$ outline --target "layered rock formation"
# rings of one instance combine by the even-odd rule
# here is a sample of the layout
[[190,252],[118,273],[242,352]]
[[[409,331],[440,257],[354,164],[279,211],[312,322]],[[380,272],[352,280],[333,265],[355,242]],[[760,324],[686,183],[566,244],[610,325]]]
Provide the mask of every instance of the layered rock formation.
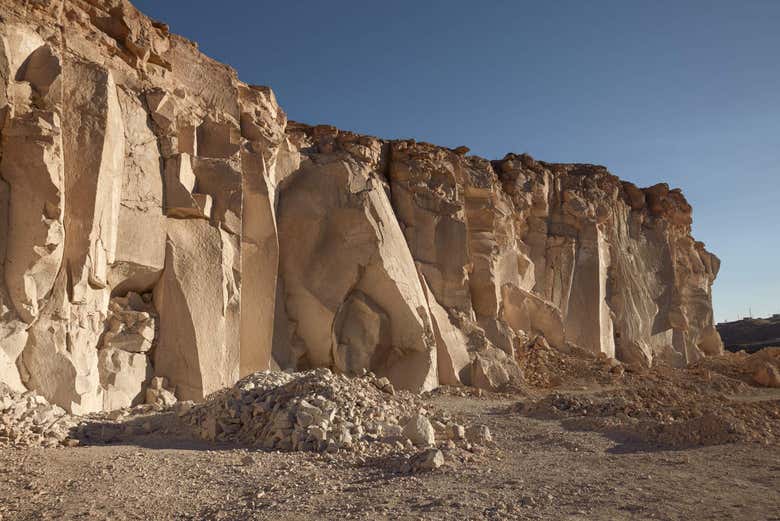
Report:
[[124,407],[142,401],[153,377],[165,377],[179,398],[198,400],[259,369],[328,367],[345,375],[372,371],[398,387],[419,390],[460,383],[496,389],[522,377],[514,356],[529,344],[541,341],[562,349],[572,345],[645,366],[659,359],[678,366],[723,349],[712,321],[711,289],[720,261],[690,236],[691,209],[680,192],[661,184],[642,190],[593,165],[551,164],[512,154],[494,162],[468,155],[465,146],[454,150],[414,141],[386,141],[326,127],[289,123],[270,89],[242,83],[233,70],[206,57],[192,43],[170,33],[166,25],[147,19],[125,0],[0,0],[0,260],[0,381],[17,390],[32,389],[75,414]]

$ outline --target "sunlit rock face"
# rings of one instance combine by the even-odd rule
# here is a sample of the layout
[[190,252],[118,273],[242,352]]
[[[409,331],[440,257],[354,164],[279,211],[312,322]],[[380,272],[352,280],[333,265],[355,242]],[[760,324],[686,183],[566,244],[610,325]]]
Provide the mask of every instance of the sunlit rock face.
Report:
[[470,155],[465,147],[451,149],[407,140],[392,141],[288,121],[270,88],[243,84],[232,69],[201,54],[193,43],[170,33],[166,25],[149,20],[125,0],[0,1],[0,309],[0,381],[17,390],[32,389],[76,414],[127,407],[144,401],[153,376],[164,377],[179,398],[198,400],[250,373],[270,368],[301,369],[324,366],[349,375],[371,370],[401,388],[424,391],[446,383],[498,389],[522,378],[515,355],[541,339],[563,350],[573,345],[635,364],[649,365],[658,360],[678,366],[723,349],[712,322],[711,289],[720,261],[690,236],[691,209],[680,192],[661,184],[642,190],[597,166],[545,163],[514,153],[494,162]]

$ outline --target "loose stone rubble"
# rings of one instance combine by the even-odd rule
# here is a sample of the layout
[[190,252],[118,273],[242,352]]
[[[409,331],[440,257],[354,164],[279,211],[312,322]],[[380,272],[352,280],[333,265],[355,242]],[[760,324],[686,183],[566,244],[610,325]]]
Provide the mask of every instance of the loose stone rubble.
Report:
[[[585,395],[581,392],[566,390],[554,391],[542,397],[523,400],[518,406],[518,411],[532,417],[561,420],[564,427],[577,430],[597,430],[618,441],[633,443],[652,444],[660,448],[682,448],[745,441],[773,444],[780,434],[774,426],[780,417],[780,402],[776,397],[768,399],[739,359],[748,357],[730,354],[703,361],[683,370],[662,365],[636,373],[631,371],[616,377],[605,363],[601,370],[611,378],[608,384]],[[568,380],[569,386],[576,382]]]
[[[464,427],[425,409],[419,396],[405,391],[396,392],[386,379],[369,374],[363,377],[347,377],[322,368],[300,373],[259,372],[240,380],[232,389],[216,393],[205,402],[194,406],[184,414],[184,421],[192,426],[197,436],[209,441],[234,443],[271,450],[293,451],[298,450],[332,452],[343,450],[361,452],[368,450],[371,444],[382,444],[399,451],[415,451],[414,447],[427,448],[449,441],[487,445],[491,440],[486,426]],[[439,425],[439,433],[435,432],[433,424]],[[425,463],[424,467],[431,467],[432,463]]]
[[62,444],[68,444],[70,430],[79,422],[60,407],[50,404],[41,396],[29,391],[23,393],[15,392],[0,382],[0,447],[7,445],[18,447],[36,446],[53,447]]
[[[243,83],[234,70],[203,55],[197,46],[140,13],[126,0],[0,0],[0,380],[16,391],[32,390],[74,415],[132,407],[143,402],[199,401],[257,371],[326,368],[346,376],[374,372],[388,388],[425,392],[441,385],[468,385],[495,392],[523,386],[523,353],[542,343],[560,351],[579,349],[637,367],[662,363],[680,367],[723,350],[712,320],[711,289],[720,261],[691,236],[692,210],[680,191],[661,184],[641,189],[596,165],[547,163],[513,152],[493,161],[471,155],[467,147],[452,149],[411,140],[388,140],[288,121],[271,88]],[[302,443],[347,443],[309,425]],[[777,378],[769,369],[756,377],[771,384]]]

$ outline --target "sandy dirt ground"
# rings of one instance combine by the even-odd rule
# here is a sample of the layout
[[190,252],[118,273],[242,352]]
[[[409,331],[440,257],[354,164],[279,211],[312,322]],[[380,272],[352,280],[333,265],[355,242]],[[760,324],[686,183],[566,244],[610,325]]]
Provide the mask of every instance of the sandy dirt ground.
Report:
[[[491,429],[496,445],[448,460],[442,468],[425,474],[400,474],[396,462],[368,460],[358,455],[266,452],[213,445],[147,433],[74,448],[0,448],[0,520],[70,519],[109,520],[218,519],[222,520],[419,519],[499,520],[506,519],[595,520],[638,519],[691,520],[780,520],[780,447],[774,438],[671,449],[648,441],[627,441],[609,431],[579,426],[568,418],[534,418],[524,412],[544,394],[533,397],[509,395],[461,396],[437,392],[426,398],[431,405],[450,412],[456,418],[484,423]],[[780,391],[769,390],[751,399],[778,407]],[[581,399],[597,398],[604,389],[576,391]],[[780,429],[780,417],[769,426]]]

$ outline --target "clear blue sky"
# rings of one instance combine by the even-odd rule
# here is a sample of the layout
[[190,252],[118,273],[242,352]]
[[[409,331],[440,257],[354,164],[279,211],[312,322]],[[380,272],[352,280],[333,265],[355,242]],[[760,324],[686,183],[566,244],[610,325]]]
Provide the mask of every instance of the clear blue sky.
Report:
[[466,144],[476,154],[496,159],[508,152],[526,152],[545,161],[598,163],[643,187],[663,181],[682,189],[694,208],[694,235],[722,259],[722,270],[714,289],[716,320],[733,319],[752,310],[754,317],[780,312],[780,1],[533,1],[394,1],[136,0],[135,5],[149,16],[170,23],[172,31],[197,41],[205,53],[236,68],[243,81],[271,86],[291,119],[314,124],[321,123],[388,138],[410,137],[452,147]]

